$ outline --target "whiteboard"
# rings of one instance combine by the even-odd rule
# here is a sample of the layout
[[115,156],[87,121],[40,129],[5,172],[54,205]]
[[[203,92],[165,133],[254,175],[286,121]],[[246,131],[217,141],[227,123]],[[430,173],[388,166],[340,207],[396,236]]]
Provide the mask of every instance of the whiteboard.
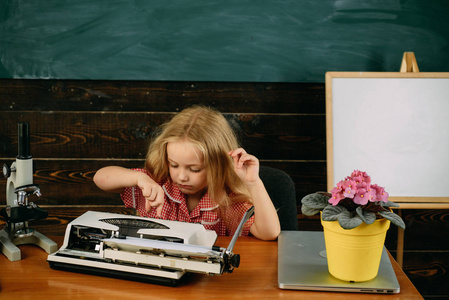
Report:
[[336,183],[350,175],[353,170],[365,171],[371,176],[372,182],[384,187],[390,195],[390,200],[402,202],[449,201],[449,73],[403,73],[351,72],[327,72],[326,77],[326,117],[328,188],[329,192]]

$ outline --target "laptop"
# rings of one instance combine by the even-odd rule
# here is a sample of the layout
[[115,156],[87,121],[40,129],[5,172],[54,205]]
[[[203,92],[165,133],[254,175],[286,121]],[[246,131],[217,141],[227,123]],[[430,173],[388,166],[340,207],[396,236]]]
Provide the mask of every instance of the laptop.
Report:
[[325,251],[324,233],[321,231],[282,231],[278,239],[278,286],[282,289],[319,291],[368,293],[396,294],[401,290],[395,273],[385,247],[384,247],[382,255],[378,274],[374,279],[364,282],[348,282],[340,280],[332,276],[328,271],[327,261]]

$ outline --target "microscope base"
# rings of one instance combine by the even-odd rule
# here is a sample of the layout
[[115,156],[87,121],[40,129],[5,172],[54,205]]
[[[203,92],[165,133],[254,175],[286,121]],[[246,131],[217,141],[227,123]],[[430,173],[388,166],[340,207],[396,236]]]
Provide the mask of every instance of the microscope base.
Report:
[[14,238],[12,239],[5,228],[0,231],[0,249],[3,254],[11,261],[16,261],[21,260],[21,251],[17,246],[25,244],[35,244],[43,249],[49,254],[56,252],[58,248],[57,244],[53,241],[39,232],[35,231],[33,235],[24,237]]

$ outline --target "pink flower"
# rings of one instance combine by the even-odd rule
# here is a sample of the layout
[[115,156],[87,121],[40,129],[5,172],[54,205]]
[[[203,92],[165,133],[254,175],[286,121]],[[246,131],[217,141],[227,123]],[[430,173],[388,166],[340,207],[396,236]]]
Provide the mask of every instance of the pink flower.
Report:
[[362,188],[358,190],[356,195],[353,200],[355,204],[363,205],[367,204],[369,200],[369,196],[370,196],[366,189]]
[[335,193],[335,194],[333,193],[331,198],[327,201],[334,206],[338,204],[341,200],[345,198],[342,193]]
[[336,187],[335,187],[331,190],[331,194],[334,194],[332,195],[342,192],[342,188],[340,182],[339,182]]
[[352,178],[357,178],[361,181],[359,182],[364,182],[369,185],[371,183],[371,179],[366,172],[363,172],[358,170],[354,170],[351,175]]
[[354,198],[356,190],[355,189],[351,189],[349,186],[347,189],[346,188],[343,194],[346,198],[352,198],[350,199]]
[[371,202],[376,202],[376,189],[374,189],[372,185],[370,185],[367,190],[368,197],[368,201]]
[[383,187],[379,186],[376,184],[372,185],[372,187],[376,192],[376,197],[375,201],[379,201],[388,202],[388,199],[389,195],[385,190]]
[[351,175],[340,181],[331,191],[332,196],[329,200],[329,203],[335,206],[343,199],[347,198],[352,200],[355,203],[361,205],[365,205],[369,202],[376,202],[381,201],[388,202],[389,195],[383,188],[375,184],[371,185],[371,179],[366,172],[363,172],[358,170],[354,170]]
[[344,189],[349,188],[347,187],[354,188],[354,190],[356,186],[356,182],[354,180],[350,179],[347,179],[343,181],[340,181],[342,189]]
[[355,195],[357,191],[356,184],[356,182],[352,180],[345,180],[342,185],[343,190],[344,188],[343,195],[347,198],[354,198]]
[[338,182],[336,187],[334,187],[331,191],[332,196],[329,200],[329,204],[330,203],[335,206],[336,205],[340,202],[340,200],[344,199],[345,197],[343,194],[344,190],[343,183],[343,181],[339,181],[341,182]]
[[356,177],[355,180],[356,184],[356,188],[359,189],[367,189],[369,188],[369,184],[362,180],[364,179],[360,177]]

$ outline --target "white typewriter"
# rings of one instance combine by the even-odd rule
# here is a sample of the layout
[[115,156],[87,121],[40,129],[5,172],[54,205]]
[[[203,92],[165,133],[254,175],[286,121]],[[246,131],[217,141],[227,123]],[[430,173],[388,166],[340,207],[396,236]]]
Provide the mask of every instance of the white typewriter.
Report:
[[189,273],[199,273],[211,275],[220,275],[226,272],[230,273],[239,266],[240,256],[231,252],[245,222],[249,219],[255,210],[251,208],[242,219],[228,247],[224,248],[214,246],[217,236],[215,231],[207,230],[200,224],[154,219],[135,216],[91,211],[85,213],[68,224],[62,247],[54,253],[49,255],[47,260],[51,268],[56,269],[131,280],[175,286]]

